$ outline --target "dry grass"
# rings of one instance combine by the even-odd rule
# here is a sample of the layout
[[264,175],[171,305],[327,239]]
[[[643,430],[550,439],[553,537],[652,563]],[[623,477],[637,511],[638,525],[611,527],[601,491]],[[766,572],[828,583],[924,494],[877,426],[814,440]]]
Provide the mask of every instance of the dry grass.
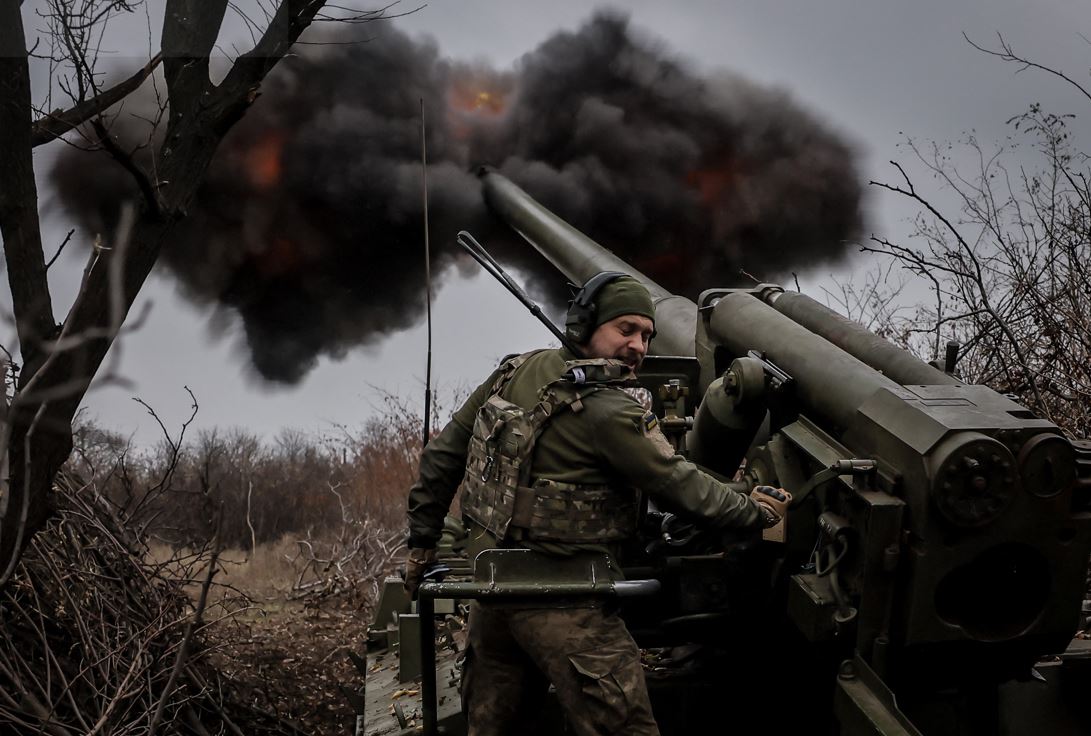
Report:
[[[388,562],[395,565],[398,555],[392,555],[389,560],[375,561],[384,563],[374,572],[354,564],[354,570],[346,571],[344,563],[338,571],[337,559],[333,559],[333,564],[328,564],[327,560],[336,557],[340,541],[334,538],[322,540],[302,539],[295,535],[286,535],[277,541],[258,544],[252,551],[235,548],[222,550],[219,555],[214,590],[236,592],[260,602],[270,602],[280,599],[299,597],[301,590],[324,582],[332,575],[344,575],[359,579],[364,588],[371,588],[372,577],[381,578],[389,569]],[[164,565],[177,558],[193,554],[188,548],[177,548],[161,542],[149,543],[147,558],[149,563]],[[400,537],[400,530],[380,529],[372,533]],[[206,567],[195,568],[194,578],[201,578],[207,571]],[[357,595],[355,601],[366,606],[371,601],[361,601]],[[199,587],[195,582],[190,585],[194,594]]]
[[287,596],[299,574],[302,563],[299,558],[299,546],[293,537],[287,535],[276,541],[259,544],[252,551],[236,549],[226,550],[221,553],[222,574],[218,579],[220,583],[237,589],[256,599],[268,599]]

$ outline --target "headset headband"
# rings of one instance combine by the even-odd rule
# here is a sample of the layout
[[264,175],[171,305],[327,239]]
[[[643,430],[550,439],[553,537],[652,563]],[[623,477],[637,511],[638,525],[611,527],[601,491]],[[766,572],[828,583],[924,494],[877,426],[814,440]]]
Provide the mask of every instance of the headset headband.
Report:
[[608,284],[628,275],[622,272],[612,271],[605,271],[596,274],[589,279],[577,293],[571,302],[566,321],[566,337],[576,343],[581,345],[586,343],[590,338],[594,330],[597,307],[594,300],[599,291]]

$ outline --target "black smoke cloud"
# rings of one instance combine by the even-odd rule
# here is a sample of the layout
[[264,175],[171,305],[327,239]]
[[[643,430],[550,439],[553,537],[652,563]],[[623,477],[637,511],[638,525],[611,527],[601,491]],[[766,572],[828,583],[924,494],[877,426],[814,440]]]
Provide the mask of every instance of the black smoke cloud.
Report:
[[[703,288],[738,283],[741,270],[767,277],[838,257],[861,226],[861,190],[851,147],[786,96],[731,77],[701,78],[659,44],[634,32],[622,15],[599,13],[576,32],[559,32],[507,71],[443,59],[433,42],[414,40],[388,26],[368,43],[307,46],[280,64],[249,113],[225,140],[188,218],[164,251],[164,262],[190,299],[238,311],[256,370],[269,381],[296,382],[324,355],[338,356],[417,322],[424,312],[424,286],[419,117],[422,97],[428,113],[428,185],[435,274],[447,275],[455,259],[454,233],[467,227],[497,247],[501,258],[534,274],[538,293],[557,304],[563,280],[527,247],[518,247],[509,233],[486,212],[473,168],[490,163],[568,221],[673,291],[693,296]],[[63,204],[90,230],[106,230],[122,198],[136,196],[122,171],[104,158],[88,166],[85,153],[73,150],[60,159],[51,177]]]

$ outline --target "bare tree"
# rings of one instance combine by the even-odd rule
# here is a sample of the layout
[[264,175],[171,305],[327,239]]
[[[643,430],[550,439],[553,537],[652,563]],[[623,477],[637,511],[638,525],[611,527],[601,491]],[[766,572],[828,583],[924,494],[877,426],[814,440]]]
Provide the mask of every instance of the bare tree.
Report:
[[[325,0],[272,0],[255,4],[255,13],[244,19],[255,40],[251,49],[237,56],[218,84],[210,76],[210,58],[228,11],[241,12],[228,0],[166,0],[159,49],[136,73],[112,87],[105,87],[96,64],[104,26],[113,16],[133,9],[141,0],[47,0],[38,16],[46,22],[45,42],[29,43],[23,20],[30,12],[20,0],[0,0],[0,224],[21,364],[4,432],[11,473],[0,503],[0,586],[12,572],[20,552],[49,516],[51,483],[72,448],[72,419],[173,229],[185,216],[220,142],[257,98],[263,80],[309,26],[317,20],[364,22],[386,17],[383,10],[367,11],[332,5],[324,11]],[[80,126],[89,143],[111,154],[135,180],[141,193],[118,235],[92,249],[79,293],[59,323],[46,276],[49,265],[44,254],[32,149],[51,142]],[[109,110],[143,84],[161,64],[164,89],[160,133],[146,156],[124,147],[111,135]],[[58,89],[70,98],[68,107],[53,109],[49,95],[41,105],[32,99],[30,59],[42,59],[59,77]]]
[[[921,208],[911,241],[899,242],[876,237],[863,250],[890,256],[909,273],[925,281],[932,299],[890,333],[927,358],[940,355],[943,344],[951,339],[961,342],[960,369],[965,379],[1018,395],[1022,402],[1075,435],[1086,434],[1091,415],[1091,162],[1073,134],[1072,115],[1053,114],[1035,104],[1009,121],[1014,136],[994,149],[971,134],[958,146],[907,142],[913,158],[957,203],[957,211],[945,211],[937,202],[938,192],[923,192],[903,165],[893,162],[899,181],[870,183],[914,200]],[[1059,70],[1050,69],[1022,57],[1000,36],[997,49],[974,47],[1027,69],[1044,71],[1068,84],[1083,104],[1091,101],[1088,90]]]

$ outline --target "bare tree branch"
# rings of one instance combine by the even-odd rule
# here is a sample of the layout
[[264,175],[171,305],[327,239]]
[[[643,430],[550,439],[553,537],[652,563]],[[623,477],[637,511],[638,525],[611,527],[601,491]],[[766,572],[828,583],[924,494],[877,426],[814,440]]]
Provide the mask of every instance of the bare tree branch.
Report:
[[75,232],[75,228],[69,230],[64,239],[54,254],[46,264],[46,269],[48,270],[60,256],[67,245],[70,241]]
[[1070,77],[1059,70],[1034,62],[1017,54],[1001,34],[997,33],[1000,51],[993,50],[980,45],[971,40],[967,34],[963,32],[963,38],[972,46],[978,50],[1006,61],[1013,61],[1022,65],[1021,71],[1028,69],[1036,69],[1059,78],[1071,85],[1090,101],[1091,99],[1091,92]]
[[[995,151],[987,151],[973,134],[966,137],[961,149],[933,144],[928,154],[911,140],[907,144],[921,165],[957,200],[957,214],[942,213],[932,197],[917,190],[904,167],[895,164],[902,181],[898,184],[872,183],[913,200],[922,208],[912,237],[924,246],[907,247],[876,236],[860,250],[887,255],[908,272],[927,281],[936,303],[931,307],[918,306],[913,323],[896,325],[908,346],[925,353],[918,337],[927,334],[933,336],[927,352],[937,356],[942,337],[960,342],[961,369],[968,379],[1019,395],[1022,401],[1077,436],[1091,420],[1091,406],[1086,402],[1091,381],[1091,282],[1086,264],[1091,260],[1091,170],[1087,169],[1091,158],[1077,149],[1064,116],[1047,113],[1034,104],[1026,112],[1008,121],[1020,136]],[[1005,161],[1021,146],[1029,146],[1038,157],[1038,165],[1008,168]]]
[[127,79],[91,98],[80,103],[65,111],[57,111],[44,115],[33,123],[31,138],[32,146],[38,146],[54,140],[112,107],[140,87],[162,61],[162,54],[156,54],[144,67]]
[[161,721],[167,704],[167,699],[174,691],[176,683],[186,663],[195,630],[199,626],[208,602],[209,591],[217,570],[217,564],[220,552],[217,534],[216,539],[213,544],[213,552],[208,564],[207,574],[200,592],[197,606],[189,622],[177,651],[177,655],[166,685],[163,690],[148,728],[149,735],[154,736]]

